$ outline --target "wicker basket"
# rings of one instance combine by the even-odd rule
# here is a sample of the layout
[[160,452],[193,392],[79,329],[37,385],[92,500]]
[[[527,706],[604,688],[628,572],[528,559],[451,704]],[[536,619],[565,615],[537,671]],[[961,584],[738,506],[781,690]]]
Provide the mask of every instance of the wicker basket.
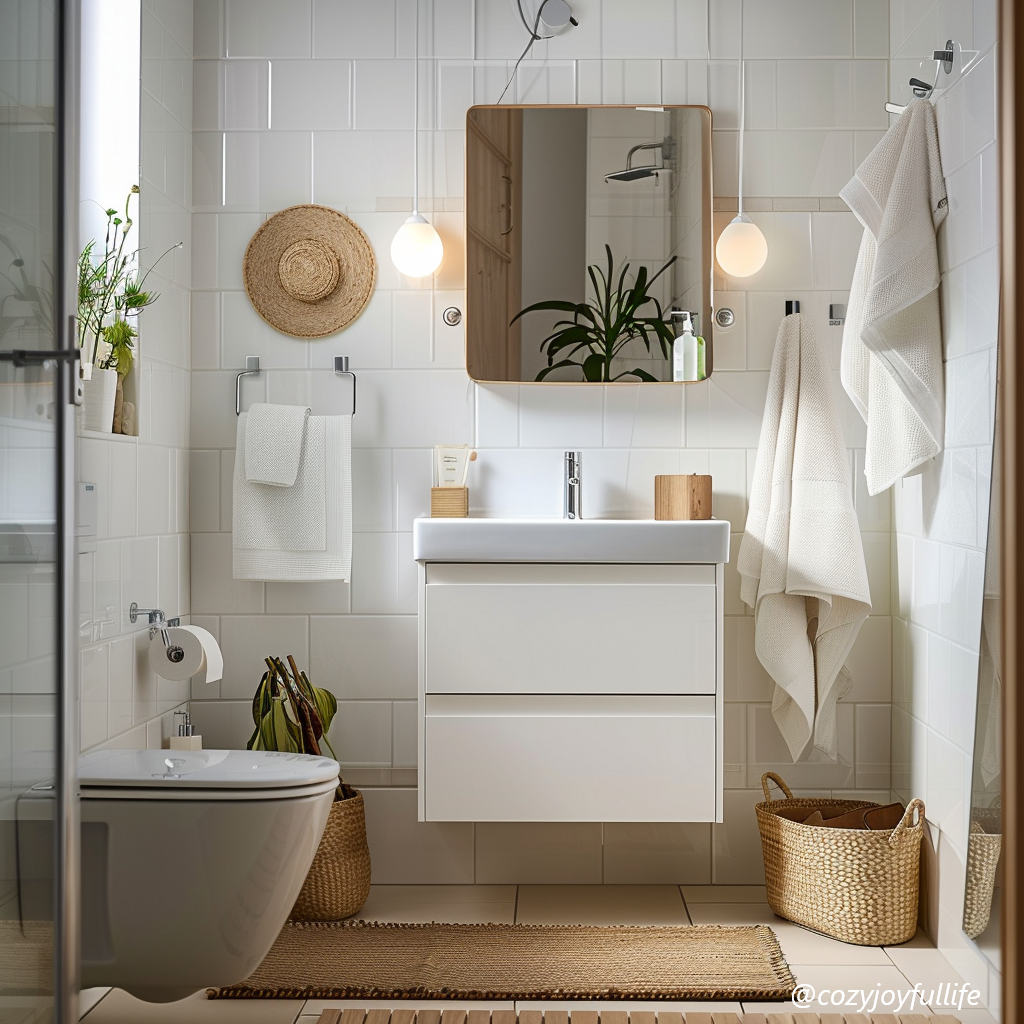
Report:
[[[857,808],[879,806],[869,801],[796,799],[778,774],[767,772],[761,778],[766,801],[755,805],[763,848],[768,903],[779,916],[846,942],[863,945],[890,945],[908,941],[917,930],[920,865],[920,847],[923,831],[924,805],[919,799],[912,800],[899,824],[893,830],[871,830],[826,828],[801,824],[813,810],[821,810],[826,818]],[[785,793],[785,799],[772,801],[768,785],[770,779]]]
[[963,929],[970,938],[977,938],[987,928],[991,913],[997,867],[1001,851],[1002,834],[987,834],[978,821],[972,821],[968,842],[967,864],[964,908]]
[[291,914],[292,919],[308,921],[332,921],[350,917],[361,909],[370,891],[371,869],[366,833],[363,796],[357,792],[355,796],[333,802],[319,847]]

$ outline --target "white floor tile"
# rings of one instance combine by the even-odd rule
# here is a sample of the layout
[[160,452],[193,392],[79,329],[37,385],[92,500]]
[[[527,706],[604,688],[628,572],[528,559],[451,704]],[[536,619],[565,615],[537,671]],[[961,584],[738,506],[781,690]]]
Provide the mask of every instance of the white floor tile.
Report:
[[303,1007],[303,1000],[208,1000],[203,990],[179,1001],[168,1003],[149,1003],[138,1000],[122,990],[114,989],[85,1017],[89,1024],[293,1024]]
[[96,987],[81,990],[79,994],[79,1011],[80,1019],[92,1010],[111,990],[109,987]]
[[514,923],[516,886],[488,885],[384,885],[372,887],[366,903],[358,915],[358,919],[391,922],[420,923]]
[[564,923],[598,925],[635,924],[640,925],[688,925],[689,919],[677,886],[663,885],[520,885],[516,915],[516,923],[541,924],[560,924]]
[[682,885],[682,892],[687,905],[694,903],[763,903],[765,899],[765,885],[716,885],[696,886]]

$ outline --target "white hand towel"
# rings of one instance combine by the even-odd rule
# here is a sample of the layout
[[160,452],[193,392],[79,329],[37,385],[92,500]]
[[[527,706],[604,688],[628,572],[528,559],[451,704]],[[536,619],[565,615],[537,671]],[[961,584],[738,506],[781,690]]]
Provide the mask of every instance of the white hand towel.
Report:
[[249,408],[244,447],[245,479],[251,483],[288,487],[295,485],[301,458],[306,424],[310,411],[309,407],[255,403]]
[[946,189],[942,174],[934,109],[927,99],[911,102],[840,193],[865,228],[854,274],[843,337],[841,372],[843,384],[867,425],[865,472],[869,494],[878,494],[943,450],[944,398],[942,347],[938,289],[940,274],[935,232],[947,213]]
[[306,430],[306,441],[294,484],[287,487],[248,482],[244,468],[249,428],[249,413],[243,413],[238,417],[233,495],[233,545],[236,550],[321,551],[326,550],[326,496],[325,443],[323,418],[309,418]]
[[[243,450],[244,422],[239,423],[239,442],[233,482],[234,507],[233,578],[272,581],[350,580],[352,543],[351,416],[308,417],[307,438],[296,484],[291,488],[270,487],[245,481],[239,453]],[[310,502],[299,496],[305,493],[301,486],[307,472],[324,485],[319,507],[310,512]],[[314,542],[314,529],[304,522],[306,516],[323,525]],[[275,525],[259,524],[260,520],[271,519]]]
[[837,754],[836,703],[853,682],[843,665],[871,605],[860,531],[853,505],[849,465],[829,375],[809,320],[797,314],[785,317],[780,328],[772,364],[747,521],[738,557],[742,599],[755,610],[755,653],[777,685],[771,709],[795,761],[807,751],[810,744],[834,760]]

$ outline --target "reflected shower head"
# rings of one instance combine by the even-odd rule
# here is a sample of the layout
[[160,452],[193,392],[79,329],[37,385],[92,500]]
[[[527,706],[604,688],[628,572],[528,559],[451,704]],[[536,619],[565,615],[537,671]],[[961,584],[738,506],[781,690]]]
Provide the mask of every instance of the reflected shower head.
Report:
[[663,161],[670,160],[674,157],[675,141],[672,137],[666,137],[662,142],[642,144],[633,147],[628,151],[626,169],[610,173],[604,176],[605,182],[616,181],[631,181],[649,177],[656,177],[659,173],[671,169],[663,163],[656,165],[646,165],[633,168],[632,163],[633,154],[641,150],[650,150],[657,149],[661,150]]
[[666,170],[665,167],[658,165],[647,165],[642,167],[628,168],[605,175],[605,182],[616,181],[631,181],[643,178],[655,176],[661,171]]

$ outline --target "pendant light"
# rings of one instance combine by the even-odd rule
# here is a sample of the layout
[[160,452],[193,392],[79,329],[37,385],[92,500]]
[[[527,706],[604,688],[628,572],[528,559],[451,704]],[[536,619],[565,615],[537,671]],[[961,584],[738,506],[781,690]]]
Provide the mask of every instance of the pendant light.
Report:
[[720,268],[729,276],[739,278],[748,277],[758,272],[765,264],[768,254],[767,241],[760,230],[743,211],[743,182],[745,115],[745,67],[743,59],[743,4],[741,0],[740,63],[739,85],[740,89],[739,161],[738,168],[738,213],[720,235],[716,247],[716,257]]
[[443,244],[436,230],[418,210],[419,194],[418,167],[418,96],[419,90],[418,67],[419,32],[419,0],[416,1],[414,64],[413,179],[413,212],[400,228],[393,239],[390,249],[392,261],[399,271],[407,276],[416,278],[429,276],[437,270],[443,258]]

